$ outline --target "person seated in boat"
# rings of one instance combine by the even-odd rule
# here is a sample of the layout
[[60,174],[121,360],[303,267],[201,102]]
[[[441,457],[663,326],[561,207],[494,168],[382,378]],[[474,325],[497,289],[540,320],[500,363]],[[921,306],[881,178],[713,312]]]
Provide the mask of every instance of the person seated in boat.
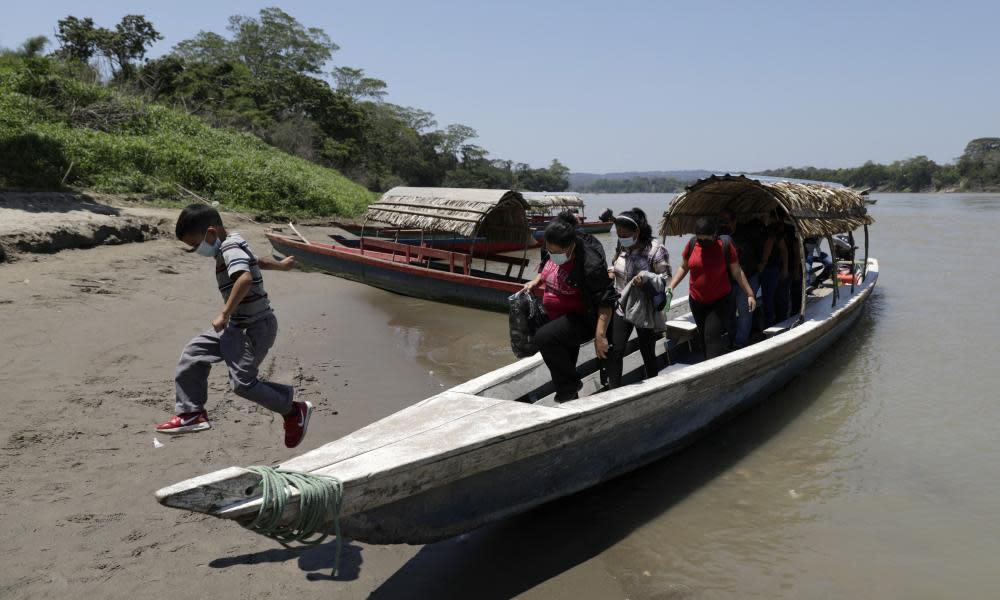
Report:
[[578,221],[572,213],[565,211],[546,226],[544,233],[544,246],[538,275],[523,287],[528,292],[544,282],[543,306],[550,320],[539,328],[534,339],[552,376],[557,401],[565,401],[577,398],[581,383],[576,367],[580,345],[593,339],[597,357],[605,359],[610,346],[606,336],[613,309],[618,298],[612,281],[607,274],[607,263],[602,244],[593,236],[577,229]]
[[[760,272],[762,268],[762,253],[766,235],[764,224],[756,218],[738,224],[734,213],[727,209],[719,212],[719,235],[730,235],[736,248],[740,266],[752,290],[756,294],[760,288]],[[738,285],[732,285],[731,297],[733,313],[728,323],[731,334],[730,344],[735,350],[744,347],[749,339],[753,323],[753,315],[746,300],[746,296]]]
[[728,328],[732,312],[731,303],[732,280],[744,292],[750,313],[756,309],[756,297],[739,265],[736,248],[729,236],[717,236],[717,223],[703,216],[696,221],[695,236],[690,239],[682,253],[682,263],[668,286],[673,291],[690,272],[689,295],[689,306],[693,314],[704,355],[707,360],[705,324],[709,314],[716,314],[723,328]]
[[[804,253],[806,264],[809,269],[810,278],[806,286],[812,288],[818,287],[823,281],[831,276],[833,271],[833,261],[827,253],[820,250],[821,236],[815,236],[804,239],[804,245],[805,251]],[[812,275],[812,265],[818,262],[822,265],[822,270],[816,275]]]
[[[608,272],[622,301],[616,306],[611,325],[611,344],[610,355],[606,364],[609,388],[620,387],[624,359],[627,342],[634,328],[637,334],[646,377],[653,377],[659,372],[655,349],[655,342],[659,336],[654,323],[633,323],[622,305],[626,300],[622,295],[630,282],[635,289],[632,293],[647,294],[646,290],[655,286],[662,291],[672,276],[668,251],[654,236],[645,213],[640,208],[634,208],[613,218],[618,239],[615,258]],[[665,323],[660,322],[660,331],[665,330]],[[652,311],[659,315],[662,322],[662,315],[657,311]],[[646,311],[638,314],[646,314],[651,311]]]

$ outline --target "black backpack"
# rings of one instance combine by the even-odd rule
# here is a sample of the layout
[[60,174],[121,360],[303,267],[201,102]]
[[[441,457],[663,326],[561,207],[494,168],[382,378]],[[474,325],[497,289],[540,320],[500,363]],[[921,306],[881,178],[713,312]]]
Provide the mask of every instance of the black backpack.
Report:
[[[731,237],[726,235],[720,235],[719,239],[723,241],[723,253],[724,263],[728,266],[728,257],[732,241]],[[697,242],[697,236],[692,236],[688,241],[684,255],[691,256],[694,246]]]

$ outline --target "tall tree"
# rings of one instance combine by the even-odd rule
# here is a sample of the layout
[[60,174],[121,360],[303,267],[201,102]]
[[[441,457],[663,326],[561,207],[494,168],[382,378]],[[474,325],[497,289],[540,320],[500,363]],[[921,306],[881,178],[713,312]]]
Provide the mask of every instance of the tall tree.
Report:
[[27,58],[34,58],[40,56],[49,42],[48,38],[42,35],[30,37],[23,42],[18,49],[19,54]]
[[172,53],[185,61],[210,64],[220,64],[236,58],[232,43],[224,37],[214,32],[201,31],[193,38],[178,43],[172,48]]
[[298,73],[309,74],[321,73],[325,64],[339,48],[322,29],[313,27],[306,28],[289,14],[276,7],[260,9],[258,18],[238,15],[230,17],[228,29],[233,35],[232,43],[235,53],[256,76],[262,76],[269,70],[288,69]]
[[957,164],[958,172],[965,181],[965,187],[976,190],[996,186],[1000,180],[1000,138],[991,137],[974,139],[968,143]]
[[128,78],[132,75],[134,63],[142,59],[150,46],[162,37],[152,24],[143,15],[125,15],[113,30],[95,26],[93,18],[80,19],[74,16],[69,16],[58,21],[58,28],[56,36],[60,43],[60,47],[56,54],[62,57],[87,62],[98,53],[107,58],[112,68],[112,75]]
[[102,35],[95,26],[93,19],[89,17],[81,19],[71,15],[57,21],[57,28],[56,37],[60,44],[57,55],[63,58],[87,62],[94,56],[98,48],[98,41]]
[[147,49],[163,37],[143,15],[125,15],[116,26],[114,31],[103,30],[98,42],[98,48],[107,57],[118,74],[122,77],[127,79],[131,77],[134,67],[134,63],[144,59]]
[[[459,124],[450,124],[441,133],[441,140],[439,149],[443,154],[455,156],[461,151],[464,155],[466,148],[479,148],[476,146],[465,146],[467,140],[478,138],[478,134],[473,128]],[[477,154],[474,149],[471,155],[475,156]]]
[[382,80],[365,76],[363,69],[359,69],[344,66],[335,68],[331,74],[334,78],[337,90],[356,100],[368,98],[377,101],[381,101],[387,93],[387,84]]

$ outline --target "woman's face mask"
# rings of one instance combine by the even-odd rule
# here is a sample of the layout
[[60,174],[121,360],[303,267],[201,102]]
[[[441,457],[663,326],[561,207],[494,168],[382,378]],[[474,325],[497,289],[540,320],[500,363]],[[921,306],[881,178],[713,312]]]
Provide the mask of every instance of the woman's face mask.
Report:
[[569,246],[571,247],[565,248],[563,252],[549,252],[549,256],[550,260],[557,265],[562,265],[568,262],[571,258],[573,254],[574,245]]
[[568,253],[550,253],[549,258],[557,265],[562,265],[569,261],[570,257]]
[[631,231],[620,226],[616,228],[616,233],[618,237],[618,241],[622,248],[629,248],[635,245],[637,240],[637,231]]

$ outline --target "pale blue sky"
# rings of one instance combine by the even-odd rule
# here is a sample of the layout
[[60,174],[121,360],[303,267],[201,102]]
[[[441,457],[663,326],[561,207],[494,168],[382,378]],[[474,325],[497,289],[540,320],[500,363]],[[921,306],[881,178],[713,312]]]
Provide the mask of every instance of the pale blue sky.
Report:
[[1000,2],[695,2],[399,1],[194,2],[190,0],[81,2],[5,2],[0,29],[0,46],[14,46],[31,34],[52,35],[56,21],[65,15],[92,16],[102,26],[113,26],[125,13],[144,13],[166,38],[151,53],[157,55],[202,29],[223,32],[230,14],[255,14],[260,7],[278,5],[308,26],[322,27],[341,48],[330,64],[359,67],[389,83],[389,101],[433,111],[441,125],[463,122],[480,132],[478,142],[497,156],[543,165],[556,156],[575,171],[688,169],[752,170],[787,165],[852,166],[869,159],[886,162],[923,153],[940,162],[954,160],[971,138],[1000,135],[1000,35]]

